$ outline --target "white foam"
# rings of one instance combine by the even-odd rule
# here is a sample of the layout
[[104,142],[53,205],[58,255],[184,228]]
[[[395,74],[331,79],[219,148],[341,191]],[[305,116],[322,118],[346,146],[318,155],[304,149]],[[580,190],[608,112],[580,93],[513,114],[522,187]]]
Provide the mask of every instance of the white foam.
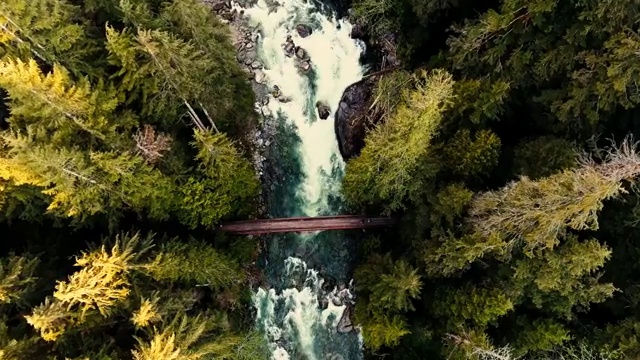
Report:
[[[298,192],[306,200],[304,211],[309,216],[317,215],[327,207],[327,198],[330,193],[336,194],[339,190],[339,181],[329,185],[322,173],[331,174],[333,166],[332,158],[336,160],[339,167],[345,166],[339,154],[334,128],[334,113],[338,106],[342,93],[347,86],[361,79],[364,69],[360,64],[359,59],[364,49],[360,43],[350,38],[352,26],[346,21],[329,18],[318,12],[310,12],[314,5],[301,0],[282,0],[276,11],[270,12],[266,2],[259,0],[255,6],[245,10],[251,24],[259,28],[262,35],[257,48],[265,69],[266,80],[270,86],[277,85],[284,96],[290,97],[292,101],[287,103],[281,103],[271,97],[268,107],[273,114],[281,112],[297,126],[301,142],[300,151],[305,179]],[[283,46],[289,34],[295,43],[307,51],[311,60],[312,68],[316,75],[315,85],[317,90],[313,93],[309,90],[311,85],[306,76],[300,74],[294,58],[286,57]],[[331,109],[331,116],[325,120],[310,121],[309,112],[316,112],[315,105],[317,101],[327,102]],[[302,39],[295,30],[296,24],[307,22],[316,24],[311,35]]]
[[[340,178],[328,181],[326,174],[331,174],[335,165],[341,169],[345,166],[339,154],[334,128],[334,114],[344,90],[347,86],[361,79],[364,70],[358,61],[364,49],[360,43],[350,38],[351,26],[348,22],[330,18],[315,10],[312,3],[301,0],[279,0],[280,6],[271,13],[265,0],[259,0],[255,6],[244,11],[252,25],[260,29],[261,36],[257,45],[258,54],[263,65],[266,81],[269,86],[277,85],[284,96],[292,100],[284,104],[271,97],[268,106],[272,114],[281,113],[296,126],[301,140],[299,151],[305,178],[296,193],[304,200],[303,212],[312,217],[328,210],[328,195],[339,195]],[[257,310],[257,323],[266,333],[269,339],[273,360],[288,360],[290,356],[281,342],[296,341],[296,351],[303,354],[310,360],[316,360],[314,345],[315,332],[318,327],[335,328],[346,307],[334,305],[332,300],[340,296],[335,290],[327,296],[328,308],[321,310],[318,301],[318,295],[322,285],[322,281],[315,270],[309,269],[303,259],[289,258],[285,260],[285,273],[290,276],[295,286],[278,294],[272,289],[268,291],[260,289],[254,295],[254,304]],[[307,76],[299,72],[294,58],[286,57],[283,46],[289,34],[295,43],[307,51],[315,74],[315,83],[311,84]],[[320,100],[330,106],[332,115],[326,120],[317,119],[315,105]],[[294,29],[298,23],[310,24],[313,28],[312,35],[302,39]],[[283,311],[284,319],[276,319]],[[313,84],[315,91],[310,91]]]

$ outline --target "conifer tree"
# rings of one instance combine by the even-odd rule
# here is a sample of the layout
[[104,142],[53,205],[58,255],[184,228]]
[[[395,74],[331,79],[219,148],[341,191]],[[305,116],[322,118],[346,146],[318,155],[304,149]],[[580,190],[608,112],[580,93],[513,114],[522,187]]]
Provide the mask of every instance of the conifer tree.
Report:
[[566,140],[552,136],[544,136],[537,138],[520,142],[515,149],[514,159],[515,175],[524,175],[534,180],[539,178],[548,176],[565,169],[573,168],[578,165],[578,153],[573,144]]
[[211,127],[217,129],[211,117],[209,122],[205,123],[195,109],[207,88],[203,82],[207,77],[207,72],[213,65],[213,59],[209,58],[206,53],[196,48],[192,43],[183,41],[171,33],[159,30],[149,30],[139,29],[134,36],[128,28],[120,32],[108,26],[107,31],[107,47],[110,53],[110,59],[113,64],[122,67],[116,75],[121,76],[122,90],[129,91],[135,90],[140,91],[146,114],[160,114],[173,115],[175,121],[179,115],[178,109],[184,109],[195,126],[200,130],[205,131]]
[[481,235],[477,233],[467,234],[458,237],[450,233],[439,237],[434,245],[427,247],[424,251],[424,257],[426,268],[428,274],[434,276],[440,275],[445,276],[451,276],[461,271],[475,261],[490,254],[502,259],[507,254],[508,244],[495,234],[487,237]]
[[419,298],[422,283],[416,269],[411,268],[404,260],[397,260],[393,265],[390,272],[381,275],[379,281],[371,287],[372,292],[370,296],[370,301],[373,301],[378,306],[395,311],[402,312],[415,309],[410,300]]
[[415,184],[416,172],[422,159],[428,154],[431,140],[437,131],[444,112],[450,104],[453,96],[452,89],[453,83],[451,75],[441,70],[435,70],[429,74],[422,74],[416,84],[417,89],[406,93],[402,104],[398,106],[394,115],[384,123],[379,125],[366,136],[364,148],[359,156],[348,162],[343,183],[343,191],[348,202],[354,206],[382,205],[387,213],[402,208],[411,186],[420,187]]
[[28,138],[20,136],[5,136],[4,140],[10,148],[0,162],[0,175],[7,176],[8,180],[17,180],[19,184],[24,183],[42,187],[42,192],[53,197],[48,210],[62,213],[68,216],[86,216],[101,212],[107,213],[115,209],[129,207],[137,211],[147,211],[152,218],[164,218],[173,206],[172,184],[169,179],[147,165],[142,158],[131,154],[102,153],[94,152],[86,156],[82,151],[57,148],[52,145],[35,145]]
[[481,328],[496,321],[499,318],[514,310],[514,302],[504,290],[499,287],[482,287],[468,284],[458,288],[442,287],[435,295],[435,299],[432,308],[433,313],[446,321],[445,330],[454,331],[457,329],[471,326]]
[[487,130],[479,130],[472,139],[469,129],[462,129],[455,133],[452,138],[445,146],[443,150],[444,161],[448,168],[456,174],[464,176],[470,176],[487,175],[490,170],[497,164],[500,152],[501,141],[495,134]]
[[150,270],[150,274],[155,280],[188,283],[201,286],[205,285],[216,288],[232,286],[244,280],[241,270],[229,259],[206,243],[195,241],[183,242],[176,240],[171,240],[161,246],[156,263],[163,264]]
[[463,215],[473,196],[473,192],[468,189],[461,183],[454,183],[448,185],[437,193],[435,197],[430,197],[430,219],[433,224],[440,224],[450,226]]
[[[223,80],[224,76],[224,70],[232,72],[237,68],[235,58],[229,55],[233,53],[230,35],[229,27],[222,23],[209,9],[206,4],[196,0],[186,0],[182,1],[175,1],[167,3],[163,8],[160,17],[168,24],[170,24],[168,29],[182,38],[191,40],[194,45],[207,53],[216,55],[215,73],[209,74],[211,81]],[[216,89],[216,91],[225,91],[222,89]]]
[[114,139],[117,130],[129,128],[136,123],[129,117],[123,117],[116,121],[112,117],[119,101],[114,89],[101,83],[93,90],[87,79],[81,78],[78,82],[74,82],[65,68],[54,64],[52,73],[44,74],[33,59],[26,61],[7,59],[0,62],[0,84],[9,94],[11,113],[11,123],[14,130],[28,131],[41,141],[62,143],[77,142],[77,131],[81,130],[98,139]]
[[36,280],[34,273],[39,262],[37,258],[32,259],[20,256],[11,255],[8,257],[0,259],[0,304],[14,303],[21,300],[23,294],[32,288]]
[[26,321],[38,331],[43,340],[50,342],[56,341],[59,337],[63,335],[65,331],[77,321],[77,315],[70,312],[62,302],[56,301],[50,297],[47,297],[43,303],[32,310],[31,314],[25,316]]
[[404,336],[409,334],[407,322],[399,315],[380,313],[371,314],[365,311],[359,310],[368,306],[356,303],[356,313],[355,317],[362,328],[362,333],[366,347],[373,350],[377,350],[383,347],[392,347],[398,345],[400,341]]
[[[233,142],[224,134],[213,134],[206,132],[196,131],[193,145],[197,147],[198,153],[196,158],[200,163],[198,168],[203,177],[198,178],[192,177],[182,186],[181,190],[183,195],[180,216],[182,222],[191,227],[202,226],[211,227],[226,215],[235,214],[247,208],[257,194],[259,187],[259,182],[249,162],[240,155]],[[208,211],[201,211],[204,207]]]
[[2,317],[0,320],[0,358],[4,360],[13,360],[34,359],[43,356],[42,345],[37,337],[25,336],[16,338],[7,324],[8,322],[6,317]]
[[137,338],[138,343],[132,354],[134,360],[164,360],[169,359],[202,360],[214,357],[225,358],[230,355],[240,339],[236,337],[210,337],[214,319],[203,316],[191,317],[179,314],[174,320],[158,329],[151,331],[149,340]]
[[[179,53],[179,46],[188,46],[192,50],[202,54],[203,59],[207,60],[200,74],[192,77],[187,81],[197,83],[197,88],[205,90],[199,92],[196,97],[184,96],[188,103],[186,109],[190,118],[198,116],[205,127],[211,126],[215,129],[219,126],[235,134],[242,135],[238,131],[252,122],[255,116],[253,112],[254,93],[246,80],[246,75],[242,72],[235,59],[235,50],[231,42],[228,27],[220,22],[202,2],[195,0],[172,1],[164,3],[159,7],[154,2],[121,0],[120,5],[127,23],[137,31],[156,31],[171,34],[177,39],[190,40],[186,44],[165,45],[161,52]],[[157,58],[156,66],[162,65],[167,73],[174,73],[169,67],[180,64],[163,64],[162,55]],[[140,39],[139,44],[148,44],[139,49],[149,55],[149,41]],[[183,87],[179,80],[173,79],[176,86]],[[158,37],[157,43],[166,42]],[[189,105],[196,110],[192,113]],[[201,124],[195,123],[200,128]]]
[[410,301],[419,297],[420,288],[422,284],[417,271],[409,266],[405,261],[401,260],[394,262],[389,254],[382,255],[374,254],[364,264],[357,268],[354,277],[362,298],[359,298],[355,308],[355,318],[362,327],[366,346],[375,350],[385,346],[396,346],[402,337],[410,333],[403,313],[414,308]]
[[536,249],[545,248],[550,249],[558,245],[558,240],[568,229],[579,230],[596,230],[598,226],[597,212],[602,209],[604,200],[616,197],[625,192],[623,180],[633,181],[640,172],[640,158],[636,153],[636,147],[629,139],[617,147],[613,147],[608,150],[602,163],[596,163],[591,157],[583,157],[581,166],[577,169],[564,171],[536,181],[524,177],[497,191],[486,192],[474,199],[470,207],[471,222],[478,231],[486,237],[496,232],[512,243],[518,241],[524,241],[526,251],[530,252]]
[[640,356],[640,321],[638,321],[632,317],[631,317],[614,324],[608,324],[602,332],[603,334],[598,337],[598,344],[607,350],[616,351],[622,354],[621,358],[632,359]]
[[159,265],[152,260],[148,260],[144,257],[152,246],[151,237],[142,238],[138,233],[130,236],[117,237],[113,246],[109,249],[104,245],[92,251],[82,253],[76,260],[75,265],[82,269],[69,276],[68,280],[58,282],[53,297],[47,298],[45,302],[33,310],[32,314],[25,317],[30,324],[39,331],[43,339],[47,341],[54,341],[62,335],[70,326],[81,324],[87,320],[86,314],[96,312],[104,317],[108,316],[116,305],[124,301],[130,292],[131,284],[129,278],[131,271],[150,271]]
[[152,299],[148,299],[142,298],[139,309],[134,312],[131,319],[133,324],[138,328],[143,328],[148,326],[151,324],[162,320],[158,308],[159,297],[153,297]]
[[571,340],[568,329],[561,323],[548,319],[540,319],[532,320],[521,316],[517,321],[518,325],[513,332],[517,334],[516,341],[511,343],[514,355],[518,356],[522,356],[542,351],[550,351]]
[[445,337],[447,347],[443,348],[444,352],[443,356],[446,356],[448,359],[457,360],[517,360],[512,353],[512,349],[508,346],[502,347],[495,347],[491,342],[487,335],[481,331],[471,330],[469,331],[462,331],[457,334],[448,333]]
[[611,255],[611,250],[593,239],[581,242],[577,240],[576,236],[571,235],[564,239],[562,244],[552,251],[544,251],[539,256],[532,258],[527,257],[514,263],[513,279],[517,286],[525,289],[527,296],[536,307],[550,312],[554,312],[566,318],[572,318],[572,311],[573,307],[588,309],[591,303],[600,303],[611,297],[616,289],[612,283],[599,283],[600,274],[596,271],[602,268]]
[[[581,1],[570,0],[561,3],[543,0],[524,2],[520,0],[503,0],[491,9],[455,28],[457,34],[449,39],[448,64],[461,72],[462,77],[482,79],[490,84],[505,83],[509,89],[509,96],[499,107],[498,114],[509,109],[511,105],[519,103],[518,122],[523,114],[530,122],[538,123],[549,120],[575,133],[582,129],[593,130],[598,122],[614,121],[618,107],[629,109],[637,105],[640,100],[636,86],[640,61],[633,53],[638,49],[639,40],[634,26],[638,14],[626,10],[636,5],[634,0],[608,0],[586,5]],[[486,105],[493,91],[492,86],[483,86],[472,96]],[[525,96],[534,92],[539,96]],[[485,120],[491,116],[481,116]]]
[[0,5],[0,59],[4,55],[16,56],[26,61],[33,56],[49,64],[60,63],[76,74],[99,73],[99,68],[94,66],[90,66],[88,57],[95,51],[93,44],[87,39],[84,27],[82,23],[77,22],[80,9],[65,0],[5,0]]

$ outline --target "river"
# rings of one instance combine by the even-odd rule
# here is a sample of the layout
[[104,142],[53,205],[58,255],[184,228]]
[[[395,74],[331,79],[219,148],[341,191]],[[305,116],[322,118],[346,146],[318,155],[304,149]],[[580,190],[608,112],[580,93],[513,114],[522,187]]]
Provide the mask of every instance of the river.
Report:
[[[267,105],[279,124],[273,152],[280,167],[285,171],[286,179],[272,189],[268,208],[272,216],[309,216],[339,214],[343,210],[340,198],[340,186],[344,168],[344,163],[339,153],[334,128],[333,117],[342,93],[346,87],[362,78],[364,69],[360,62],[365,46],[358,41],[350,38],[351,26],[348,22],[336,18],[335,12],[321,3],[301,0],[278,0],[279,6],[270,6],[263,0],[259,0],[257,4],[243,10],[250,24],[258,28],[261,35],[257,43],[258,56],[264,67],[264,72],[268,86],[277,85],[289,102],[281,102],[272,97]],[[268,240],[268,248],[263,260],[263,269],[272,288],[258,290],[253,297],[257,313],[257,327],[265,333],[274,359],[337,360],[354,360],[362,358],[361,338],[357,332],[343,333],[337,331],[337,325],[348,303],[352,301],[350,278],[353,262],[354,244],[346,232],[331,231],[304,235],[296,234],[277,235]],[[312,68],[304,74],[299,69],[295,57],[287,57],[283,48],[288,36],[308,54]],[[316,107],[318,101],[328,104],[332,114],[326,121],[318,118]],[[295,29],[297,24],[306,24],[312,28],[312,35],[302,38]]]

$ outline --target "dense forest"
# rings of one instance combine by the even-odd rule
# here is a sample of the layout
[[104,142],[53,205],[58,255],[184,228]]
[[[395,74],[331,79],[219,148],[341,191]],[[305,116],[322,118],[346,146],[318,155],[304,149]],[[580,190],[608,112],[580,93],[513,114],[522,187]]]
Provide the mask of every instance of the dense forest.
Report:
[[[640,150],[635,139],[640,138],[640,2],[636,0],[352,0],[351,20],[363,28],[370,40],[393,37],[401,65],[385,68],[375,86],[362,151],[347,162],[342,191],[351,212],[400,217],[399,227],[367,235],[360,243],[354,276],[357,292],[354,320],[361,327],[367,359],[572,359],[577,360],[640,359],[640,244],[633,238],[640,235]],[[212,228],[223,220],[257,216],[261,184],[250,159],[254,150],[247,135],[261,123],[254,110],[254,93],[236,59],[228,28],[199,0],[2,0],[0,8],[0,154],[0,359],[147,360],[186,359],[268,359],[263,335],[254,331],[251,298],[259,249],[256,240],[213,234]]]
[[0,3],[0,82],[6,107],[0,125],[0,232],[2,252],[0,263],[0,358],[4,360],[34,359],[120,359],[157,360],[180,359],[265,359],[263,338],[252,331],[250,268],[258,248],[244,239],[220,239],[214,242],[209,229],[225,217],[245,216],[255,212],[259,183],[248,157],[248,147],[241,136],[255,121],[252,90],[237,65],[227,26],[219,22],[206,6],[195,0],[165,1],[126,1],[11,0]]
[[373,92],[376,117],[360,154],[348,162],[342,189],[352,208],[402,216],[401,236],[396,232],[369,237],[361,246],[361,262],[354,275],[359,292],[356,312],[370,356],[391,359],[640,359],[640,291],[639,195],[636,183],[640,162],[637,145],[640,96],[640,2],[633,0],[506,0],[478,2],[461,0],[353,0],[354,16],[373,35],[395,34],[398,53],[406,66],[384,75]]

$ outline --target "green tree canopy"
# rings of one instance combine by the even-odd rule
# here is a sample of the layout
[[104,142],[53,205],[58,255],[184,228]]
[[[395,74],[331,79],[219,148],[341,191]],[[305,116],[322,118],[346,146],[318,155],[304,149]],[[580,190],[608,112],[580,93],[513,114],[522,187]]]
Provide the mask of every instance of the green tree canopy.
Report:
[[343,183],[343,191],[348,202],[355,206],[381,205],[387,213],[401,209],[412,187],[420,187],[412,183],[421,160],[429,151],[429,144],[437,131],[444,112],[451,103],[453,82],[451,76],[442,70],[435,70],[431,73],[422,73],[418,79],[415,90],[405,93],[402,104],[397,107],[395,114],[385,122],[379,125],[366,136],[364,148],[359,156],[348,162]]

